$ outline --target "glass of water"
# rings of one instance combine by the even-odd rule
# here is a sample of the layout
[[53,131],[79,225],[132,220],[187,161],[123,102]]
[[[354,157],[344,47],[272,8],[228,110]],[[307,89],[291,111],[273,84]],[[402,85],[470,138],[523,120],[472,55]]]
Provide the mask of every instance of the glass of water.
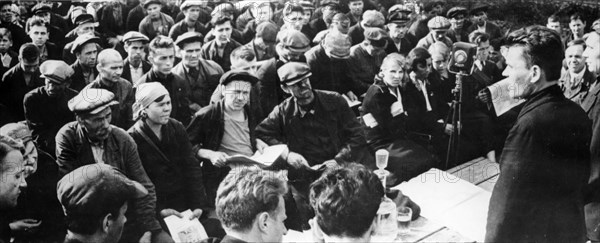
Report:
[[405,235],[409,233],[410,233],[410,224],[412,217],[412,211],[410,207],[402,206],[398,206],[397,209],[397,217],[396,217],[398,225],[398,233],[401,235]]

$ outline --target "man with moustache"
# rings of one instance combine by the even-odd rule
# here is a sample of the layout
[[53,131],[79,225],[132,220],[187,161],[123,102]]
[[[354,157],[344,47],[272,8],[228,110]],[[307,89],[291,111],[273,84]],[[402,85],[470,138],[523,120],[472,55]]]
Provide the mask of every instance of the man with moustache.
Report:
[[134,102],[134,94],[131,82],[121,78],[121,76],[123,69],[123,61],[121,55],[115,49],[105,49],[98,54],[98,60],[97,69],[99,73],[98,77],[93,82],[86,86],[86,88],[91,88],[104,89],[112,92],[119,104],[111,107],[112,111],[112,115],[111,124],[124,129],[128,129],[133,124],[132,113],[132,106]]
[[519,115],[506,140],[500,161],[500,175],[491,195],[487,222],[485,242],[585,242],[584,195],[583,190],[587,185],[590,172],[590,154],[591,122],[581,107],[564,96],[558,84],[564,54],[560,37],[555,31],[541,26],[531,26],[512,32],[507,38],[508,50],[506,54],[507,66],[503,74],[517,87],[510,95],[514,98],[526,99]]
[[161,228],[155,214],[156,200],[155,189],[142,166],[134,140],[128,135],[126,131],[110,124],[112,111],[110,106],[118,104],[113,93],[104,89],[86,88],[68,102],[69,109],[75,113],[76,121],[68,123],[62,127],[56,136],[56,153],[59,175],[60,177],[83,166],[93,164],[107,164],[120,170],[129,178],[143,185],[148,192],[147,196],[137,199],[132,205],[132,210],[127,215],[130,220],[125,226],[124,233],[122,238],[123,242],[150,240],[150,238],[159,242],[172,242],[171,238]]
[[128,55],[124,62],[123,67],[123,72],[120,76],[133,84],[146,73],[151,69],[152,65],[145,60],[145,46],[149,43],[149,39],[144,35],[136,31],[131,31],[126,33],[123,37],[124,46],[126,51]]
[[600,43],[595,42],[588,45],[582,55],[585,59],[588,71],[594,74],[597,78],[592,84],[587,96],[583,101],[582,106],[592,121],[592,137],[590,145],[591,155],[591,170],[585,202],[585,212],[588,240],[595,242],[600,241],[600,232],[597,227],[600,227],[600,194],[598,189],[600,188],[600,85],[598,85],[600,78]]
[[60,128],[67,123],[75,120],[73,113],[68,109],[67,105],[68,101],[77,95],[77,91],[68,88],[71,81],[71,76],[74,72],[72,68],[63,61],[49,60],[40,65],[41,77],[45,78],[45,85],[37,88],[31,91],[25,95],[24,100],[25,117],[28,125],[32,133],[32,137],[39,147],[39,148],[48,153],[54,154],[55,148],[55,137]]

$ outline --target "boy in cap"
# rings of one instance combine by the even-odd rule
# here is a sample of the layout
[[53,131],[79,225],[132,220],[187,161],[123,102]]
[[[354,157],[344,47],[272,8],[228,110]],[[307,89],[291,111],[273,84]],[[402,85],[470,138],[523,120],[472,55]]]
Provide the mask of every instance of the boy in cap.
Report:
[[143,5],[148,14],[140,23],[138,29],[139,32],[145,35],[150,39],[154,39],[156,36],[161,35],[168,36],[170,28],[175,24],[171,16],[161,12],[161,8],[163,7],[161,0],[146,0]]
[[380,28],[374,27],[370,27],[365,29],[364,33],[365,39],[360,43],[351,47],[350,52],[350,56],[348,60],[349,70],[350,77],[353,79],[353,85],[354,83],[353,92],[358,96],[360,96],[366,92],[369,87],[373,82],[375,75],[379,72],[382,62],[386,55],[385,47],[389,38],[387,32]]
[[134,102],[134,91],[131,83],[121,77],[123,69],[123,61],[121,55],[115,49],[105,49],[98,54],[98,63],[96,67],[98,71],[98,77],[84,88],[91,88],[104,89],[113,92],[115,95],[115,100],[119,102],[119,104],[111,107],[112,109],[112,115],[111,124],[124,129],[128,129],[133,124],[132,113],[132,106]]
[[382,13],[374,10],[368,10],[363,13],[362,20],[358,23],[350,28],[348,34],[352,40],[352,46],[356,45],[360,43],[365,39],[364,32],[366,28],[383,28],[385,24],[385,18]]
[[417,43],[416,47],[421,47],[427,49],[434,43],[439,41],[445,44],[450,47],[452,46],[453,42],[447,35],[447,31],[448,31],[451,25],[449,20],[442,16],[437,16],[428,21],[428,26],[430,33],[424,37]]
[[175,45],[170,37],[162,36],[158,36],[149,43],[149,54],[148,59],[152,64],[152,69],[134,83],[134,87],[136,87],[140,84],[150,82],[160,82],[169,92],[172,104],[172,108],[171,117],[181,122],[186,126],[189,122],[192,116],[191,109],[195,108],[192,107],[190,99],[190,85],[191,81],[187,81],[187,79],[173,72],[173,68],[175,56]]
[[398,10],[393,12],[388,16],[388,20],[387,27],[390,38],[388,43],[386,47],[386,53],[388,54],[396,52],[406,56],[414,47],[414,45],[407,36],[408,26],[410,19],[409,15],[411,11],[403,10]]
[[54,60],[50,60],[43,63],[40,67],[41,77],[45,79],[45,85],[37,88],[31,91],[25,95],[23,103],[25,112],[25,118],[32,133],[33,138],[40,149],[54,155],[55,149],[55,137],[60,128],[67,123],[75,120],[73,113],[68,109],[67,104],[70,99],[77,95],[77,91],[68,88],[71,81],[71,76],[74,72],[72,68],[63,61]]
[[202,37],[201,33],[189,32],[179,36],[175,43],[178,47],[182,61],[175,66],[172,70],[172,73],[185,79],[191,93],[189,97],[191,103],[190,107],[193,113],[197,112],[202,107],[209,105],[211,95],[217,86],[218,86],[219,80],[224,72],[222,68],[215,61],[203,59],[201,55],[202,45]]
[[213,203],[218,185],[229,172],[230,168],[225,163],[229,156],[238,155],[252,156],[255,152],[267,147],[265,143],[255,137],[254,131],[258,121],[248,105],[252,86],[259,81],[254,75],[242,70],[231,70],[223,75],[220,80],[223,99],[200,109],[196,114],[187,129],[193,148],[194,154],[203,161],[203,175],[209,199]]
[[10,113],[19,121],[24,120],[23,99],[26,93],[36,88],[44,85],[44,81],[40,78],[39,63],[39,50],[33,43],[27,43],[22,45],[19,51],[19,63],[10,69],[4,74],[0,83],[0,103],[1,103],[8,107]]
[[503,37],[503,33],[499,27],[493,23],[489,22],[487,14],[489,6],[485,4],[477,5],[471,9],[470,14],[473,24],[467,28],[467,32],[471,33],[474,31],[478,31],[487,33],[490,37],[490,42],[495,43],[499,41]]
[[180,21],[171,27],[170,31],[168,36],[174,40],[177,40],[179,36],[187,32],[193,31],[205,35],[207,34],[209,30],[199,19],[201,13],[202,1],[196,0],[187,0],[180,5],[181,10],[184,15],[184,19]]
[[467,30],[470,24],[466,20],[467,13],[468,13],[466,8],[460,6],[454,7],[450,9],[447,13],[447,17],[451,24],[451,26],[446,35],[454,42],[467,42],[469,33]]
[[76,56],[76,61],[71,66],[75,72],[72,77],[72,81],[70,88],[79,91],[94,80],[96,79],[98,72],[96,68],[98,51],[100,51],[100,45],[99,47],[100,38],[94,36],[90,34],[83,34],[85,35],[78,36],[76,40],[72,42],[71,53]]
[[335,31],[326,35],[323,42],[307,51],[305,55],[309,66],[313,74],[311,78],[313,88],[321,90],[334,91],[341,95],[345,95],[352,100],[357,100],[356,96],[351,90],[354,86],[348,72],[349,68],[347,60],[350,56],[351,40],[347,35]]
[[136,31],[128,31],[123,37],[124,47],[127,53],[127,57],[124,62],[123,67],[123,71],[121,77],[133,84],[146,73],[150,70],[152,65],[146,60],[145,55],[145,48],[149,41],[148,37]]
[[249,43],[245,45],[254,51],[255,56],[258,61],[266,60],[277,56],[275,48],[276,42],[276,37],[278,33],[279,29],[277,25],[269,21],[259,24],[256,28],[256,36]]
[[269,145],[282,144],[287,144],[290,151],[287,157],[287,163],[289,167],[288,177],[292,186],[298,190],[298,194],[293,196],[306,223],[309,217],[308,210],[308,185],[325,170],[330,170],[351,162],[371,163],[367,149],[361,126],[344,98],[335,92],[317,90],[313,90],[309,79],[312,74],[310,68],[307,64],[296,62],[290,62],[285,64],[278,69],[278,74],[281,80],[281,88],[291,96],[276,107],[256,128],[256,136]]
[[56,153],[59,175],[60,177],[83,166],[93,164],[106,164],[121,170],[127,177],[140,183],[148,190],[148,195],[134,201],[131,217],[125,228],[123,239],[127,241],[138,241],[142,238],[147,238],[151,235],[155,239],[160,239],[168,242],[173,240],[162,229],[155,216],[156,199],[154,186],[147,175],[140,160],[135,142],[123,129],[110,125],[112,111],[110,106],[118,104],[112,92],[102,89],[86,88],[68,102],[68,107],[76,115],[76,121],[68,123],[61,128],[56,136]]
[[145,197],[150,193],[142,185],[129,179],[120,170],[105,164],[95,164],[81,167],[69,173],[58,182],[56,190],[58,198],[63,207],[68,229],[65,242],[96,242],[101,243],[118,242],[121,238],[125,223],[132,218],[127,217],[129,201]]

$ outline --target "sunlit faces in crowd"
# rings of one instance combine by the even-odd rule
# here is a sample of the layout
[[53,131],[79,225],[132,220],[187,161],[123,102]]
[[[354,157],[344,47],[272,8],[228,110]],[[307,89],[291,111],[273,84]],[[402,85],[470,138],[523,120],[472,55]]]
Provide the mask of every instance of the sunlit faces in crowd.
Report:
[[450,53],[450,49],[444,44],[440,42],[436,42],[429,47],[428,51],[431,55],[432,65],[433,70],[439,73],[443,73],[447,71],[448,58]]
[[337,8],[331,5],[327,5],[322,8],[323,18],[324,19],[328,18],[332,18],[333,16],[339,12]]
[[233,28],[231,20],[232,19],[222,16],[216,19],[213,23],[213,33],[216,37],[215,40],[219,46],[220,46],[230,41]]
[[351,23],[349,19],[346,15],[339,13],[335,15],[332,20],[332,26],[342,33],[346,35],[349,31],[350,25]]
[[283,90],[287,93],[292,95],[297,101],[299,105],[307,105],[311,103],[314,99],[314,95],[312,91],[312,87],[308,78],[299,81],[295,83],[286,85],[282,85]]
[[405,68],[405,57],[397,53],[394,53],[389,55],[383,60],[380,74],[385,84],[389,87],[393,88],[397,87],[403,83],[407,76]]
[[512,80],[516,88],[511,92],[508,93],[514,98],[525,98],[529,96],[533,91],[533,87],[531,82],[532,78],[532,68],[528,63],[524,56],[524,47],[520,46],[514,46],[508,48],[506,55],[506,62],[507,66],[503,72],[502,75],[507,77]]
[[477,11],[472,17],[474,23],[480,26],[483,26],[487,20],[488,19],[487,14],[485,11]]
[[394,40],[398,41],[405,37],[406,34],[408,30],[408,28],[407,24],[403,23],[398,23],[390,22],[392,23],[388,23],[387,25],[389,32],[390,37]]
[[183,64],[187,67],[198,67],[199,63],[200,55],[202,49],[202,45],[201,42],[195,41],[197,42],[186,43],[180,51],[180,56],[181,54]]
[[461,13],[449,19],[451,26],[452,29],[462,29],[464,26],[465,21],[466,17],[464,14]]
[[583,56],[584,48],[583,44],[574,44],[570,46],[565,50],[565,59],[567,66],[569,70],[570,71],[574,73],[580,73],[585,67],[585,59]]
[[562,29],[559,16],[553,15],[548,18],[546,26],[548,28],[558,32],[559,34],[562,33]]
[[35,15],[40,18],[46,23],[50,23],[51,19],[51,13],[49,12],[40,12]]
[[231,81],[224,87],[223,92],[224,99],[226,109],[233,111],[238,111],[243,110],[244,106],[248,103],[250,97],[250,93],[252,86],[250,82],[244,81]]
[[175,51],[173,47],[169,48],[158,48],[150,52],[149,59],[153,65],[153,68],[158,72],[166,75],[171,73],[171,68],[172,70],[175,57]]
[[69,84],[66,82],[61,82],[63,83],[56,82],[50,79],[45,79],[45,85],[44,85],[46,92],[47,93],[49,97],[59,97],[62,95]]
[[160,125],[165,125],[168,123],[169,119],[172,109],[172,105],[170,96],[168,94],[163,96],[159,97],[147,107],[144,110],[145,116],[148,121],[155,124]]
[[580,15],[576,14],[574,14],[571,18],[569,25],[570,30],[574,37],[579,38],[583,37],[584,31],[586,24],[582,19]]
[[102,79],[112,82],[117,82],[121,79],[121,75],[123,71],[123,61],[121,56],[116,50],[112,49],[106,49],[101,52],[98,56],[98,61],[97,68]]
[[39,47],[43,46],[48,40],[49,39],[49,35],[48,30],[45,23],[37,21],[34,20],[30,25],[28,34],[30,38],[35,45]]
[[488,60],[491,47],[488,39],[487,41],[480,42],[477,46],[477,52],[476,57],[478,61],[484,62],[487,60]]
[[439,29],[437,30],[431,30],[431,32],[433,36],[436,41],[444,41],[447,36],[446,37],[447,32],[448,31],[443,29]]
[[12,9],[12,4],[4,4],[0,9],[0,18],[2,21],[3,22],[8,23],[12,22],[13,19],[15,14]]

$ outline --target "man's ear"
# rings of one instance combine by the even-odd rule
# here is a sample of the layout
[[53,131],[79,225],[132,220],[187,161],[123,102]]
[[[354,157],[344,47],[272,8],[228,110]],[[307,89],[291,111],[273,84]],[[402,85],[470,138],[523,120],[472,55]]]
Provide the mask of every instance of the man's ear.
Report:
[[535,83],[539,81],[542,77],[542,72],[541,68],[537,65],[533,65],[531,69],[532,73],[531,72],[532,78],[530,82],[532,83]]
[[268,220],[270,216],[267,212],[261,212],[263,213],[259,213],[256,217],[256,221],[257,227],[261,232],[267,232],[268,230],[269,225]]
[[108,213],[110,214],[105,215],[105,216],[102,221],[102,227],[101,225],[102,232],[107,233],[109,232],[110,228],[112,225],[115,219],[113,215],[112,217],[112,214]]

